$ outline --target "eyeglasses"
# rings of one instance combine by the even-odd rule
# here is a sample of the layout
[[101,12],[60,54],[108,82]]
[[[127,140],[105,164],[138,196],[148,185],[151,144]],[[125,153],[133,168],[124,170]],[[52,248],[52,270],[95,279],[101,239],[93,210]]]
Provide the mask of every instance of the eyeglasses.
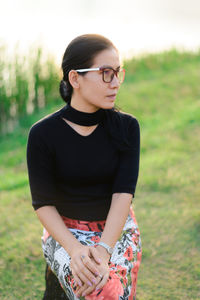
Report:
[[74,70],[81,73],[83,72],[94,71],[102,71],[102,80],[106,83],[110,83],[113,79],[115,74],[121,84],[124,80],[125,76],[125,70],[123,69],[115,70],[111,67],[100,67],[98,68],[92,68],[84,69],[80,69]]

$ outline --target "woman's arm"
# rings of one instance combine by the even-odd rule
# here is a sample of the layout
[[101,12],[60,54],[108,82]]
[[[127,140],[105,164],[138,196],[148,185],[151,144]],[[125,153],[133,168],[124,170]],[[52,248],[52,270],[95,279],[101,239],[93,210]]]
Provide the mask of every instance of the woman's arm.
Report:
[[40,221],[48,232],[67,252],[70,256],[75,248],[80,246],[79,242],[68,229],[65,224],[57,210],[55,206],[42,206],[42,207],[38,209],[35,211]]
[[[90,282],[96,282],[96,278],[93,274],[99,274],[98,269],[91,259],[91,254],[97,264],[99,264],[98,256],[97,253],[98,253],[94,247],[88,247],[81,244],[73,235],[66,226],[55,206],[43,206],[36,210],[36,213],[40,221],[53,238],[67,251],[71,258],[71,266],[75,281],[81,286],[82,285],[81,281],[89,285],[93,284]],[[81,255],[85,255],[84,262],[81,259]]]
[[[129,212],[132,199],[132,194],[128,193],[114,193],[112,197],[112,200],[110,208],[102,235],[100,241],[105,243],[109,245],[110,247],[114,247],[117,241],[121,234],[122,230],[124,226]],[[102,255],[109,260],[109,255],[104,247],[98,245],[97,248]]]
[[[131,202],[134,195],[138,177],[139,171],[140,145],[140,129],[139,124],[136,118],[128,116],[127,118],[130,122],[128,127],[130,148],[128,151],[124,151],[120,153],[120,159],[119,166],[118,170],[114,179],[112,190],[112,199],[110,209],[107,218],[103,233],[102,232],[101,241],[107,244],[111,247],[114,247],[121,233],[123,228],[130,209]],[[101,249],[105,254],[107,250],[102,247],[103,246],[98,245],[98,249]]]

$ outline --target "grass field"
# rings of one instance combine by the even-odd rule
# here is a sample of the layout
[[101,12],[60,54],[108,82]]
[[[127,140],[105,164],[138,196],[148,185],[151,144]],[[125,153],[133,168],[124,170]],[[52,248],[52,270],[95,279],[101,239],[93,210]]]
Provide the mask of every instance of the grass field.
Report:
[[[199,167],[200,151],[200,54],[182,53],[172,52],[162,53],[126,62],[127,77],[119,92],[117,104],[121,109],[135,115],[140,122],[141,132],[141,154],[139,178],[133,206],[135,210],[137,221],[141,232],[143,255],[138,277],[137,300],[157,300],[200,299],[200,171]],[[44,278],[45,262],[42,255],[41,242],[42,227],[32,208],[26,166],[26,146],[28,130],[33,123],[45,115],[58,109],[65,104],[61,100],[60,104],[53,104],[43,109],[38,113],[22,119],[12,134],[0,137],[0,284],[0,300],[24,300],[41,299],[44,291]]]

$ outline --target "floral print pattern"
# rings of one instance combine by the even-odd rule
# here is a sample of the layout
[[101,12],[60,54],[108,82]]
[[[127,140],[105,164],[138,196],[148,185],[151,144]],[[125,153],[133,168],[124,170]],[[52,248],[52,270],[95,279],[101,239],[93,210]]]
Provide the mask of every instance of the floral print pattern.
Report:
[[[114,248],[114,251],[110,259],[109,264],[110,272],[108,281],[103,287],[103,288],[97,291],[93,291],[91,294],[81,298],[87,300],[98,300],[102,299],[111,300],[136,300],[136,293],[137,277],[142,255],[142,249],[140,233],[132,207],[130,207],[130,211],[121,234]],[[58,279],[67,296],[71,300],[78,300],[78,299],[74,292],[75,292],[76,288],[74,280],[70,267],[70,257],[63,247],[50,236],[44,227],[44,230],[42,240],[42,247],[45,259]],[[68,218],[62,216],[65,223],[68,228],[72,233],[83,245],[94,246],[100,241],[101,235],[105,225],[105,220],[93,222],[76,220]]]

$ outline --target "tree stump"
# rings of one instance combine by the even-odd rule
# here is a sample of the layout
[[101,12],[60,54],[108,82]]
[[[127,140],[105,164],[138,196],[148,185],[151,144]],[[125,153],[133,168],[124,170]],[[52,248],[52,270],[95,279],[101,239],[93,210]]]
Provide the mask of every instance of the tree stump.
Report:
[[69,300],[69,299],[66,295],[59,282],[59,281],[56,276],[52,271],[50,267],[46,264],[45,278],[46,284],[46,289],[42,300]]

